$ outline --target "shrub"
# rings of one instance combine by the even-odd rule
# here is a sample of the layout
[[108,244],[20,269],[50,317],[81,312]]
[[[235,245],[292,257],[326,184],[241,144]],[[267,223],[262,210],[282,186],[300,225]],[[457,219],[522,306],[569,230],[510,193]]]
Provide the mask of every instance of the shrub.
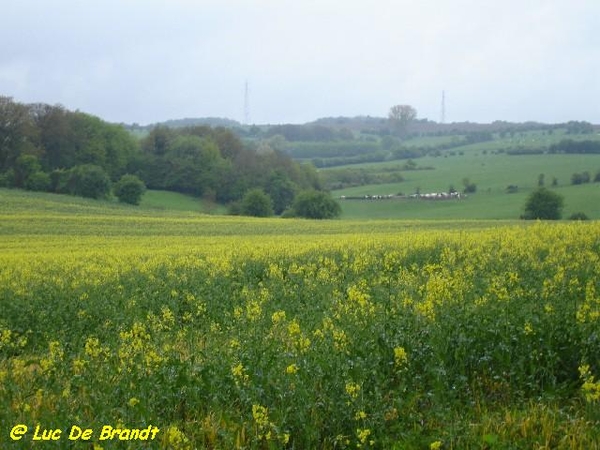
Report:
[[463,180],[464,192],[467,193],[475,193],[477,189],[477,187],[475,183],[469,182],[471,181],[467,178],[464,178]]
[[51,186],[51,181],[50,177],[47,173],[40,171],[30,174],[25,181],[25,189],[33,191],[49,191]]
[[108,176],[102,167],[90,164],[76,166],[71,169],[68,184],[68,189],[71,194],[95,199],[107,197],[110,192],[111,183]]
[[589,218],[585,213],[581,212],[572,213],[570,217],[569,215],[569,220],[589,220]]
[[322,191],[308,190],[299,193],[293,203],[290,214],[286,214],[286,216],[293,216],[314,219],[330,219],[338,217],[341,213],[341,206],[327,193]]
[[272,198],[260,189],[251,189],[244,196],[241,203],[241,211],[243,215],[259,217],[268,217],[274,215]]
[[68,193],[69,191],[68,187],[70,175],[70,171],[62,169],[54,169],[50,174],[50,191],[57,193]]
[[0,174],[0,187],[3,187],[10,188],[14,187],[14,182],[15,176],[13,168],[9,169],[5,172],[6,173]]
[[560,219],[562,216],[562,209],[564,205],[564,200],[562,196],[541,186],[533,192],[527,199],[525,207],[525,213],[521,218],[529,220],[533,219],[556,220]]
[[33,155],[21,155],[16,159],[14,167],[14,186],[20,188],[26,187],[25,186],[28,178],[35,173],[41,171],[41,166],[39,162],[37,157]]
[[571,179],[571,183],[574,185],[582,184],[591,182],[590,181],[590,176],[589,172],[585,171],[586,172],[572,174]]
[[120,202],[126,203],[134,205],[138,205],[146,189],[144,182],[134,175],[127,174],[122,176],[120,180],[115,185],[113,189],[114,195],[118,198]]

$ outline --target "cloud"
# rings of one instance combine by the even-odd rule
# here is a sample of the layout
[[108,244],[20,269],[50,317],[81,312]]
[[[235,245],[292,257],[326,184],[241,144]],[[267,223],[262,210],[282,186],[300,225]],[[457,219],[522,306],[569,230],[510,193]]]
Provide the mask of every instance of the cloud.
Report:
[[0,94],[16,96],[17,100],[56,103],[94,113],[109,120],[145,123],[186,116],[225,116],[243,120],[244,82],[249,80],[251,116],[257,122],[301,122],[328,115],[385,115],[391,104],[408,103],[418,108],[420,117],[439,118],[441,91],[447,90],[447,119],[472,121],[511,120],[562,121],[572,119],[600,122],[600,110],[589,98],[599,97],[599,38],[595,30],[595,18],[600,16],[600,5],[595,1],[532,0],[525,3],[514,0],[479,2],[467,0],[377,1],[328,0],[314,1],[226,1],[140,0],[93,2],[62,0],[51,2],[22,0],[6,5],[0,39],[5,44],[0,56]]

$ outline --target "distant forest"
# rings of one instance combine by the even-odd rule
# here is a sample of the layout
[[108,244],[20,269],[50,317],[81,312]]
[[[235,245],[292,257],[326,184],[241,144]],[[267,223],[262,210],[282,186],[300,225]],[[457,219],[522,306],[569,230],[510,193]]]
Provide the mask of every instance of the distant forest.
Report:
[[104,172],[113,183],[125,174],[137,175],[148,188],[176,191],[223,203],[240,201],[248,190],[260,189],[270,196],[276,213],[281,213],[289,206],[298,192],[309,189],[323,190],[318,174],[312,165],[294,161],[289,155],[272,148],[255,146],[244,142],[229,128],[194,125],[173,128],[163,125],[153,126],[143,138],[137,138],[122,125],[111,124],[91,115],[45,104],[20,104],[7,97],[0,97],[0,186],[63,193],[77,193],[82,173]]
[[[600,140],[582,137],[600,131],[599,126],[577,120],[559,124],[493,122],[487,125],[467,122],[442,124],[416,117],[416,110],[408,105],[401,106],[414,114],[400,130],[394,127],[393,118],[363,116],[353,117],[322,118],[308,124],[244,125],[232,120],[220,118],[179,119],[146,126],[108,123],[92,115],[45,104],[21,104],[8,97],[0,97],[0,186],[79,195],[98,191],[94,185],[116,183],[125,174],[135,175],[150,189],[168,190],[188,194],[235,207],[250,192],[258,190],[267,197],[275,214],[281,214],[291,206],[299,193],[306,190],[320,191],[367,183],[386,183],[402,181],[402,176],[398,171],[376,176],[367,170],[342,169],[321,175],[317,168],[322,168],[381,161],[406,160],[402,170],[421,170],[411,160],[427,155],[439,156],[445,151],[467,145],[514,137],[533,131],[542,131],[549,135],[558,130],[567,138],[548,147],[518,146],[502,149],[508,154],[561,153],[600,153]],[[83,179],[89,185],[82,190]]]

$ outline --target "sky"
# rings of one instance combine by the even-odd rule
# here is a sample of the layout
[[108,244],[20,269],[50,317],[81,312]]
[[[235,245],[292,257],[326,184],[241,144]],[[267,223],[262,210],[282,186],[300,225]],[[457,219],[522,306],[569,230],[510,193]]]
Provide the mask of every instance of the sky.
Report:
[[220,0],[6,0],[0,19],[0,96],[8,96],[19,102],[58,104],[98,116],[107,121],[146,124],[189,117],[226,117],[246,124],[304,123],[323,117],[371,115],[384,118],[392,105],[409,104],[417,110],[419,119],[442,120],[442,91],[445,95],[445,122],[535,121],[553,124],[578,119],[600,124],[600,0]]

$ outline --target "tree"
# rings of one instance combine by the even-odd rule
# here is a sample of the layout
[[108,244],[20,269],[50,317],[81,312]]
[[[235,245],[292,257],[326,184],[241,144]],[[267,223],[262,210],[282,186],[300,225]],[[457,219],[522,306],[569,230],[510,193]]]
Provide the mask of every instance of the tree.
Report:
[[521,218],[529,220],[535,219],[550,220],[559,220],[562,216],[562,211],[564,204],[564,199],[561,195],[554,192],[543,187],[540,187],[530,194],[525,205],[525,213]]
[[475,193],[477,189],[477,187],[475,183],[470,182],[469,178],[466,178],[466,177],[461,181],[463,182],[464,190],[465,193]]
[[97,199],[107,197],[110,192],[111,183],[108,176],[102,167],[90,164],[76,166],[71,169],[68,184],[69,192],[75,195]]
[[261,189],[251,189],[243,196],[241,207],[241,213],[244,215],[259,217],[267,217],[273,215],[273,203],[271,198]]
[[266,193],[270,196],[273,201],[273,206],[275,214],[281,214],[284,210],[290,206],[294,199],[297,188],[296,186],[283,171],[279,170],[277,171],[273,171],[267,183],[266,189]]
[[32,155],[20,155],[16,160],[14,166],[14,187],[20,188],[24,187],[29,177],[35,173],[39,172],[41,169],[41,167],[37,157]]
[[577,185],[587,183],[591,182],[590,181],[590,176],[589,172],[585,171],[581,173],[573,173],[571,177],[571,182],[573,185]]
[[17,158],[24,153],[34,153],[36,149],[32,141],[34,133],[34,127],[27,106],[12,101],[12,98],[8,97],[0,96],[0,172],[4,172],[13,167]]
[[417,112],[415,108],[409,105],[396,105],[391,107],[389,112],[388,117],[392,130],[399,136],[405,136],[407,128],[410,123],[415,120],[417,116]]
[[296,197],[292,205],[290,216],[302,217],[312,219],[332,219],[338,217],[341,213],[341,206],[327,193],[322,191],[310,190],[306,190],[299,193]]
[[136,205],[140,203],[141,198],[145,192],[146,188],[145,184],[135,175],[126,174],[122,176],[118,182],[114,185],[113,192],[120,202]]

